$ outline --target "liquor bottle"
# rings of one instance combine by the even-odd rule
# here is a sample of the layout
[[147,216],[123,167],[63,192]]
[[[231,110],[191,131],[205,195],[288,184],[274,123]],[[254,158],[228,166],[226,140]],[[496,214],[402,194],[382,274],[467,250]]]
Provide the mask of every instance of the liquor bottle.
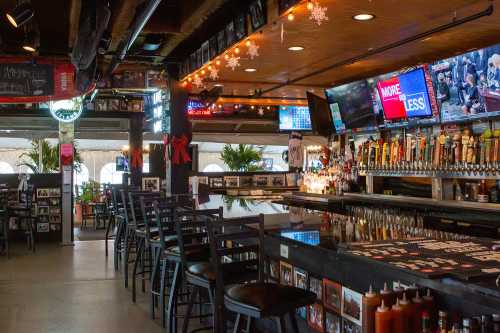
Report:
[[375,314],[378,307],[381,303],[381,299],[379,295],[373,291],[371,284],[369,290],[363,298],[363,333],[375,333]]
[[377,308],[377,310],[375,314],[375,333],[394,333],[392,329],[392,321],[391,312],[389,308],[384,304],[384,300],[382,300],[381,304],[382,305]]
[[448,333],[448,316],[447,312],[443,311],[439,311],[438,316],[438,326],[437,333]]
[[421,330],[417,331],[417,329],[415,332],[427,333],[431,333],[430,317],[428,312],[426,311],[425,310],[422,314],[421,323]]

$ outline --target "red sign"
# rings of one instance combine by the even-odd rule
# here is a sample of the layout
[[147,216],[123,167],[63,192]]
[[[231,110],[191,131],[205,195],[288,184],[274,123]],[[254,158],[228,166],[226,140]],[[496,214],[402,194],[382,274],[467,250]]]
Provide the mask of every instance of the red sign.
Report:
[[84,94],[77,90],[75,84],[75,68],[71,63],[64,61],[45,58],[9,57],[0,57],[0,103],[40,103],[57,100],[68,99]]
[[73,161],[73,154],[74,150],[72,144],[61,144],[60,147],[60,157],[61,165],[64,166],[72,165]]
[[378,82],[377,85],[379,91],[379,95],[381,99],[383,106],[385,116],[387,120],[406,118],[406,111],[404,102],[401,98],[402,95],[399,79],[397,76],[388,80]]

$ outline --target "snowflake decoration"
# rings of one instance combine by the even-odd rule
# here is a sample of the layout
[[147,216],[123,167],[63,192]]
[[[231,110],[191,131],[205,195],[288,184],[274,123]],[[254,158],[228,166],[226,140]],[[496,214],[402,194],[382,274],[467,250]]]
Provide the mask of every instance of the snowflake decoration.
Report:
[[195,76],[194,81],[193,79],[193,84],[198,88],[203,88],[205,86],[201,77],[199,76]]
[[258,112],[259,115],[262,116],[264,115],[264,109],[261,107],[259,107]]
[[316,23],[319,27],[321,25],[323,21],[328,21],[329,19],[327,15],[326,16],[327,6],[323,7],[318,4],[319,3],[314,3],[312,8],[311,11],[310,19],[316,22]]
[[253,41],[250,41],[248,45],[248,48],[247,53],[250,57],[251,60],[255,59],[254,58],[259,56],[259,52],[258,51],[260,47]]
[[240,61],[240,57],[237,57],[233,55],[231,55],[227,60],[227,62],[226,67],[230,68],[234,71],[236,68],[240,66],[239,59]]
[[209,76],[211,80],[216,81],[219,77],[219,71],[215,66],[211,66],[213,67],[208,71],[210,71]]

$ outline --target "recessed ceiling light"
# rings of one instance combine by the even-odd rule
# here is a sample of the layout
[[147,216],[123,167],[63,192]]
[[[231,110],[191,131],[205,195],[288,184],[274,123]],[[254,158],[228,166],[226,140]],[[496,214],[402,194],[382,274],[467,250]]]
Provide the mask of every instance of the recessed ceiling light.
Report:
[[429,37],[425,38],[421,41],[424,42],[428,41],[432,39],[432,37]]
[[300,46],[292,46],[287,49],[290,51],[300,51],[304,50],[304,47]]
[[243,71],[248,72],[255,72],[258,71],[254,68],[247,68]]
[[213,86],[218,87],[222,87],[225,85],[221,84],[216,84]]
[[367,21],[371,20],[375,18],[375,15],[366,13],[362,13],[353,16],[353,19],[359,21]]

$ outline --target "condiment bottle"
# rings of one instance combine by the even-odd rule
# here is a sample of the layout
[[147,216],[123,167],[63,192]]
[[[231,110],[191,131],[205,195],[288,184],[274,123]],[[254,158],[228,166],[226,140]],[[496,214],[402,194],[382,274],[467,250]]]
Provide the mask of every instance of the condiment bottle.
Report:
[[387,283],[384,283],[384,290],[383,288],[380,292],[380,296],[381,298],[384,302],[386,306],[390,307],[395,304],[395,300],[396,298],[394,292],[390,289],[388,287]]
[[416,329],[415,332],[427,333],[431,333],[430,317],[428,312],[427,311],[423,311],[422,314],[421,322],[420,324],[422,328],[418,332]]
[[439,311],[438,316],[439,314],[438,324],[438,328],[437,333],[448,333],[448,316],[447,312],[443,311]]
[[402,300],[401,298],[399,303],[400,305],[403,309],[405,317],[405,319],[407,327],[407,331],[412,332],[415,326],[414,320],[415,318],[415,311],[412,303],[408,300],[405,292],[404,291],[403,296]]
[[401,300],[397,299],[396,304],[392,306],[391,312],[392,318],[393,329],[393,333],[407,333],[408,331],[408,322],[406,316],[405,310],[404,310],[403,306],[400,305],[400,301]]
[[[421,327],[422,321],[422,316],[424,309],[424,303],[423,298],[419,296],[421,295],[417,289],[415,297],[412,300],[412,304],[414,311],[414,319],[413,321],[415,325],[415,332],[419,332],[423,328]],[[427,315],[428,317],[428,312]]]
[[384,300],[382,298],[381,304],[377,309],[376,313],[375,314],[375,333],[394,333],[392,329],[392,321],[391,312],[389,308],[384,304]]
[[493,333],[500,333],[500,314],[494,314],[492,315],[493,327]]
[[402,299],[404,291],[404,289],[401,285],[400,281],[398,281],[396,285],[396,283],[394,283],[393,290],[396,295],[396,298]]
[[373,291],[371,284],[369,290],[363,298],[363,325],[362,325],[364,333],[371,333],[375,332],[375,315],[377,308],[381,303],[381,299],[379,295]]
[[418,290],[417,286],[414,284],[413,284],[404,290],[409,300],[413,299],[415,297]]
[[436,328],[435,324],[437,320],[436,319],[436,313],[434,299],[430,292],[430,289],[427,289],[427,294],[423,296],[423,301],[425,310],[427,311],[430,317],[431,321],[431,326],[434,330],[435,326]]

